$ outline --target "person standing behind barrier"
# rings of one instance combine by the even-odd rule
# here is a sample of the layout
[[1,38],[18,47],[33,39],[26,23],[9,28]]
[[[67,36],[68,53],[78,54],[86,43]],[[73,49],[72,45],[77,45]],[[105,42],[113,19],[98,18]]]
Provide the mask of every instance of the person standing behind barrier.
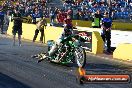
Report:
[[107,40],[107,47],[106,51],[109,53],[111,53],[111,31],[112,21],[109,17],[109,16],[108,12],[105,12],[104,14],[104,18],[102,20],[101,25],[102,29],[101,36],[104,42],[105,45],[106,42]]
[[4,16],[4,29],[6,35],[7,33],[7,32],[10,20],[9,17],[9,11],[7,11],[7,12]]
[[22,28],[22,20],[21,13],[16,9],[13,15],[14,24],[12,32],[14,36],[13,37],[13,44],[15,47],[15,41],[16,33],[18,33],[19,46],[21,46],[21,42]]
[[67,25],[68,30],[69,29],[73,29],[72,19],[71,19],[70,15],[67,15],[67,18],[64,19],[64,25]]
[[36,24],[36,18],[40,18],[41,17],[38,10],[39,9],[35,9],[35,11],[32,15],[32,23],[35,24]]
[[50,26],[53,26],[55,17],[55,14],[53,10],[50,12]]
[[36,39],[39,32],[40,31],[41,32],[40,41],[42,43],[43,43],[44,33],[44,29],[46,29],[47,23],[46,19],[45,18],[41,18],[41,20],[36,24],[37,28],[35,31],[35,34],[33,38],[33,42],[35,42]]
[[65,17],[65,13],[62,11],[60,9],[57,15],[57,21],[60,26],[62,26],[64,22]]
[[100,10],[97,10],[93,17],[92,22],[92,27],[95,28],[101,28],[100,21],[102,20],[100,19],[104,17],[100,14]]
[[1,34],[4,34],[3,31],[4,17],[4,12],[3,14],[2,9],[0,9],[0,26]]

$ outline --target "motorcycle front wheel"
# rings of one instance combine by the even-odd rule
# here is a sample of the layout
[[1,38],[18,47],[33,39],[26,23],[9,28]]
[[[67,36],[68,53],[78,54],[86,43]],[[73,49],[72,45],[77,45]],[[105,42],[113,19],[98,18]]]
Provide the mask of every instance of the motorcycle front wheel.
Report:
[[84,67],[86,63],[86,54],[85,50],[81,47],[79,47],[75,49],[75,58],[76,62],[79,67]]

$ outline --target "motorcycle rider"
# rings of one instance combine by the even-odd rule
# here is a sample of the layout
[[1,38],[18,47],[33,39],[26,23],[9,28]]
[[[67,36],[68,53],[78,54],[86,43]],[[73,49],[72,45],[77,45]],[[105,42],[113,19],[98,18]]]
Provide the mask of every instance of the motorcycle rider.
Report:
[[71,27],[69,28],[70,27],[66,24],[64,28],[64,30],[59,38],[56,42],[56,44],[55,44],[50,48],[52,49],[48,52],[50,57],[52,55],[53,55],[57,48],[57,46],[59,46],[63,38],[64,39],[66,37],[67,37],[73,33]]
[[[55,51],[56,53],[57,48],[61,43],[64,38],[68,37],[68,36],[73,34],[73,29],[70,29],[72,28],[68,26],[70,25],[64,24],[65,26],[64,25],[64,30],[61,35],[55,43],[51,48],[49,52],[47,54],[43,55],[43,57],[39,60],[37,61],[40,62],[46,58],[51,56],[54,55]],[[54,62],[60,62],[56,59],[53,59],[55,60],[51,60]],[[74,38],[73,37],[73,39],[74,39]]]
[[[64,30],[59,38],[56,42],[51,48],[48,53],[42,56],[40,60],[37,61],[40,62],[46,58],[50,58],[53,54],[54,55],[58,48],[58,46],[59,46],[65,42],[65,40],[66,42],[68,38],[69,39],[73,41],[76,41],[76,38],[70,36],[73,34],[73,29],[72,20],[71,20],[69,15],[68,14],[67,19],[64,20]],[[57,59],[52,59],[53,62],[59,62],[59,59],[58,61],[59,58],[55,58]]]

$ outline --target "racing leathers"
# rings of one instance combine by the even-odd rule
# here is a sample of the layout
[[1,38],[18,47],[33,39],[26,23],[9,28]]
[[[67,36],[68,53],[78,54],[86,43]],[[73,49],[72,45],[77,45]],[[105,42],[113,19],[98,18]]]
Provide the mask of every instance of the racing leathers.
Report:
[[56,42],[51,48],[49,52],[48,51],[48,56],[50,56],[54,54],[57,48],[57,46],[59,46],[62,40],[72,34],[73,34],[73,33],[72,29],[67,29],[69,28],[65,27],[64,30],[61,35]]

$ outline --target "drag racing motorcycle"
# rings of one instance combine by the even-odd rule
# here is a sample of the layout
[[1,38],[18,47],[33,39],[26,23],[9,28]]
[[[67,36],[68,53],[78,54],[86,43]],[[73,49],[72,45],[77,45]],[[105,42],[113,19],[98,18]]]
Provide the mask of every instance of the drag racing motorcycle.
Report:
[[[82,41],[82,43],[86,41],[86,39],[85,39],[79,35],[71,35],[69,36],[64,38],[61,43],[60,45],[57,45],[57,49],[55,49],[54,54],[50,56],[46,57],[45,54],[46,53],[42,53],[38,55],[39,61],[37,62],[41,62],[41,61],[46,59],[47,60],[51,62],[59,63],[64,64],[74,63],[78,65],[76,66],[83,67],[84,67],[86,63],[86,53],[84,49],[82,48],[81,43]],[[52,43],[51,41],[50,43]]]

